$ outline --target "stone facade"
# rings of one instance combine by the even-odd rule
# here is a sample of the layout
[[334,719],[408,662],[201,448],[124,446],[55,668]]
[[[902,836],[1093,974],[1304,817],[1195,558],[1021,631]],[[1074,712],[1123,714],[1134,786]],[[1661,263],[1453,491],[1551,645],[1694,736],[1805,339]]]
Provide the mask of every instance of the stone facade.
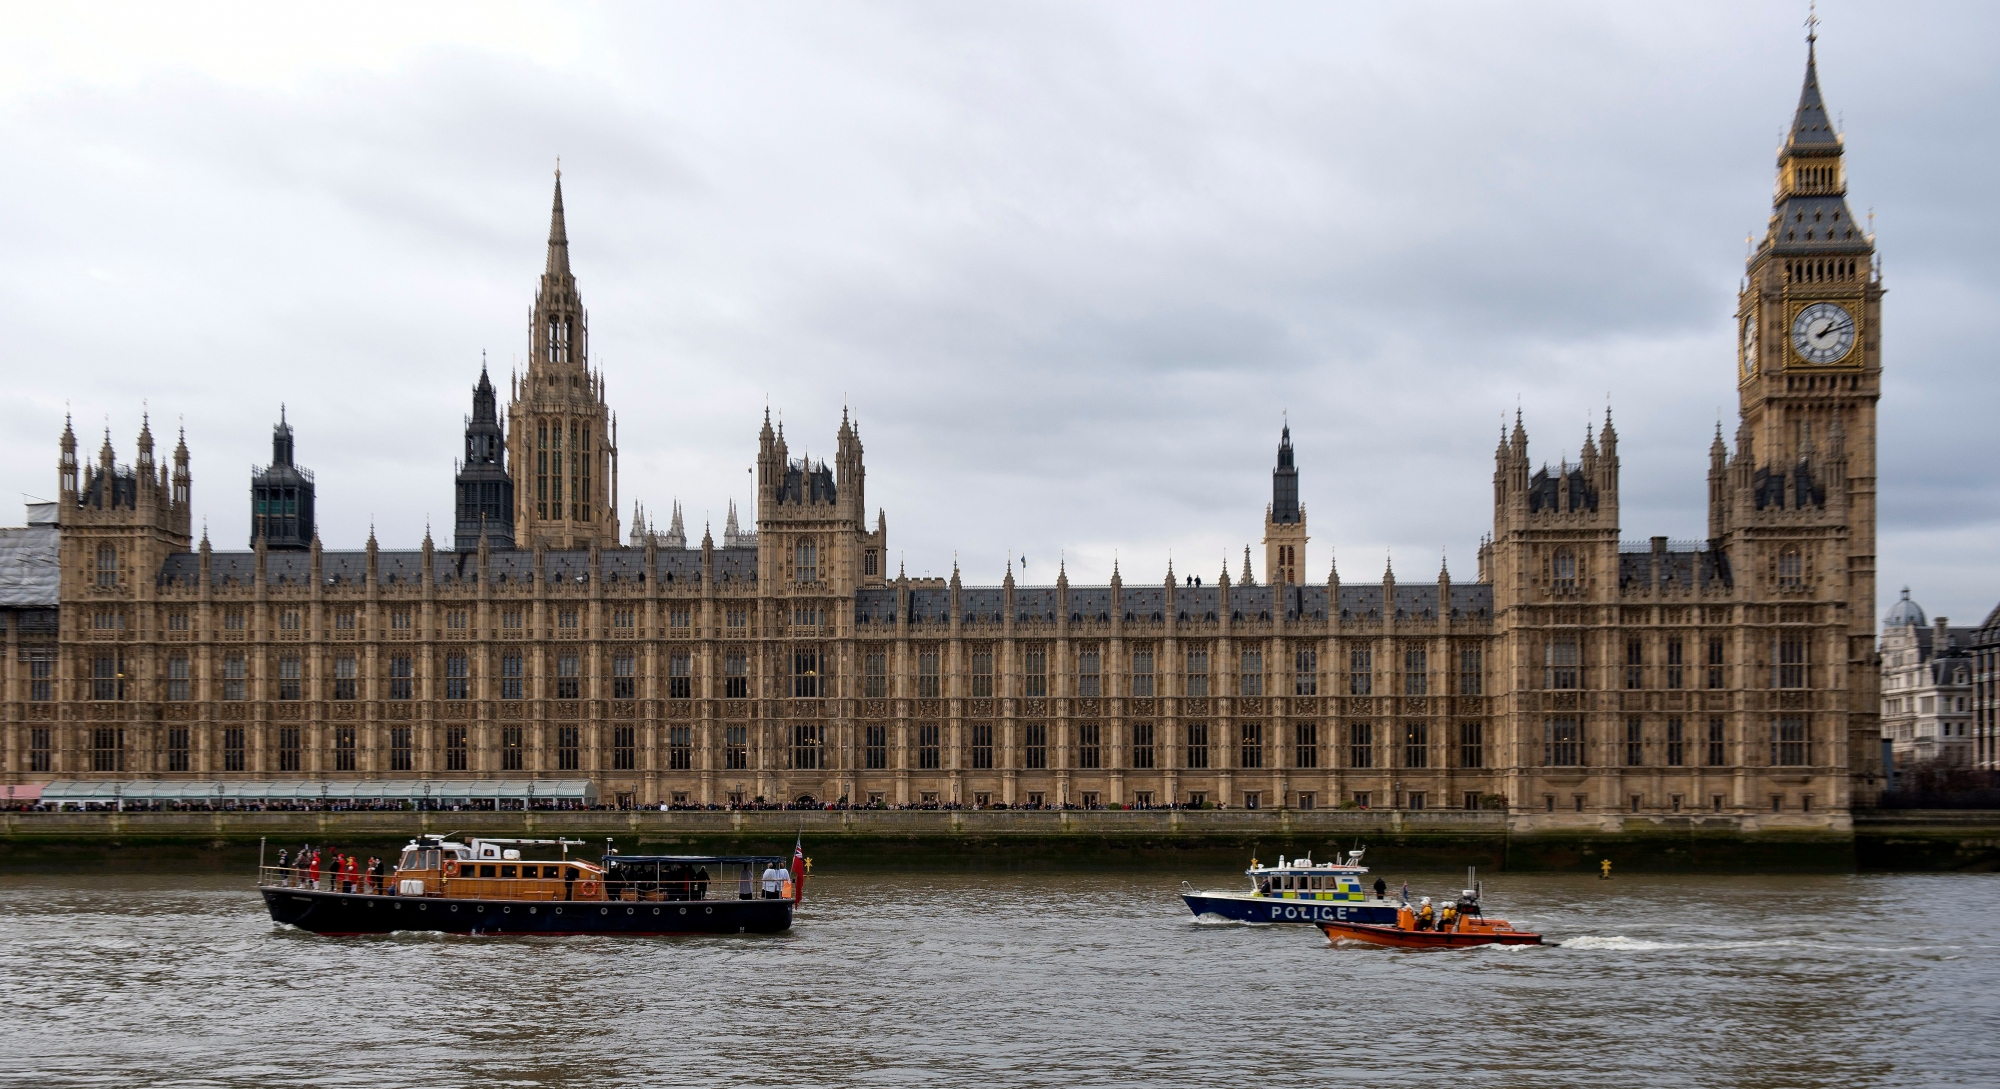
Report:
[[[190,540],[186,449],[169,479],[143,433],[135,469],[117,467],[107,438],[96,470],[79,482],[70,432],[62,439],[60,632],[8,629],[4,777],[593,777],[606,800],[700,804],[769,799],[898,804],[1505,808],[1522,828],[1600,827],[1637,816],[1763,827],[1844,827],[1851,805],[1881,788],[1873,603],[1875,403],[1879,394],[1881,281],[1845,203],[1841,156],[1810,63],[1767,234],[1749,262],[1740,308],[1739,425],[1733,450],[1718,431],[1711,449],[1708,536],[1701,542],[1621,541],[1618,438],[1609,413],[1574,464],[1534,467],[1520,418],[1495,450],[1493,532],[1480,546],[1476,578],[1344,582],[1329,562],[1313,582],[1289,430],[1282,440],[1265,530],[1267,584],[1222,571],[1211,583],[1173,570],[1133,584],[1032,586],[915,579],[888,572],[886,515],[869,517],[860,431],[843,417],[832,465],[793,458],[767,412],[757,439],[755,529],[688,546],[681,528],[618,538],[615,427],[588,350],[558,192],[525,373],[512,382],[504,466],[513,481],[513,548],[489,533],[451,549],[400,550],[219,552]],[[21,669],[33,645],[56,662],[48,699],[33,699]]]

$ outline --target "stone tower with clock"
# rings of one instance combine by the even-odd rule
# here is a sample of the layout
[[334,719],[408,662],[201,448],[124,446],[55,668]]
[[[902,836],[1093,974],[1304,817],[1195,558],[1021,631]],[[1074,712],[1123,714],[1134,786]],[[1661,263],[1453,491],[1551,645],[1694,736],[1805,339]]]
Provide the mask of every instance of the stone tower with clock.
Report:
[[1749,632],[1744,651],[1777,675],[1788,667],[1826,675],[1814,686],[1834,689],[1841,705],[1819,708],[1832,731],[1845,732],[1848,769],[1858,799],[1880,784],[1874,631],[1876,523],[1876,403],[1880,395],[1881,285],[1872,236],[1848,207],[1843,138],[1831,122],[1818,85],[1815,42],[1810,36],[1804,87],[1790,132],[1778,154],[1774,204],[1766,233],[1749,258],[1739,302],[1739,423],[1733,456],[1717,435],[1710,470],[1710,539],[1733,557],[1739,587],[1770,606],[1748,610],[1741,621],[1772,629]]

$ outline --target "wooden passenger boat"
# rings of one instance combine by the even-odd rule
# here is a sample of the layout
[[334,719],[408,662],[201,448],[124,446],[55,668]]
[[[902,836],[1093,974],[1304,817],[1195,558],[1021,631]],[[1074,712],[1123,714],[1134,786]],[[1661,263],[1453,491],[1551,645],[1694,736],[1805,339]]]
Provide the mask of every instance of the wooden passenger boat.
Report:
[[1481,909],[1478,885],[1466,889],[1459,899],[1447,904],[1434,923],[1422,921],[1418,912],[1405,902],[1398,908],[1393,923],[1385,924],[1343,920],[1321,920],[1316,923],[1331,941],[1354,940],[1380,945],[1404,948],[1461,948],[1486,945],[1547,945],[1540,934],[1516,929],[1506,920],[1484,916]]
[[[406,845],[390,874],[381,878],[323,873],[316,878],[298,868],[260,867],[259,888],[273,921],[325,935],[377,934],[398,931],[437,931],[468,934],[631,935],[780,932],[789,929],[802,898],[806,865],[803,856],[624,856],[610,850],[596,863],[568,854],[581,840],[471,839],[464,843],[428,834]],[[776,894],[762,890],[764,871],[780,868],[798,872]],[[557,847],[556,858],[522,858],[522,847]]]

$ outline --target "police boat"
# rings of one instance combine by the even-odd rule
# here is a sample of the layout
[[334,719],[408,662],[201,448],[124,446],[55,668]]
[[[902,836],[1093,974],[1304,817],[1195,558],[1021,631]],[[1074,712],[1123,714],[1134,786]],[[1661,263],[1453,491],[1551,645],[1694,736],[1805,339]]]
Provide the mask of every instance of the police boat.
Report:
[[1197,920],[1211,918],[1245,923],[1304,924],[1338,921],[1393,925],[1396,920],[1396,904],[1373,898],[1362,884],[1368,869],[1360,864],[1364,849],[1350,851],[1345,861],[1315,862],[1308,856],[1288,861],[1281,856],[1276,866],[1259,865],[1254,857],[1245,873],[1250,882],[1247,891],[1197,890],[1183,881],[1181,896]]

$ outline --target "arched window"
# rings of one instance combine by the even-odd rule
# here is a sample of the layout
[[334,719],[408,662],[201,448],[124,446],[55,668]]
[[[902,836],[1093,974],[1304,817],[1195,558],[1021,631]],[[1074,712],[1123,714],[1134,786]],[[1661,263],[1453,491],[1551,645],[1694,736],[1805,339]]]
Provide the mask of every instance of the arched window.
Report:
[[1801,553],[1796,547],[1787,547],[1779,556],[1777,566],[1779,588],[1786,590],[1803,590],[1804,584]]
[[1578,573],[1577,557],[1568,549],[1563,547],[1556,552],[1552,561],[1552,573],[1557,590],[1572,590],[1576,588]]
[[108,588],[117,586],[117,553],[115,547],[110,545],[99,545],[96,555],[96,581],[98,586]]

